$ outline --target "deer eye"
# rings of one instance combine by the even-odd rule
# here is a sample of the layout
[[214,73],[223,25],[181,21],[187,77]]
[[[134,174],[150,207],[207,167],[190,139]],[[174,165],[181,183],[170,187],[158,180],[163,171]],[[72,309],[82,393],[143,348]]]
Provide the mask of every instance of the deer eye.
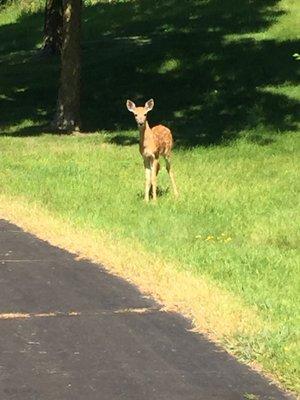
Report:
[[135,118],[137,115],[138,114],[134,114]]
[[144,114],[145,118],[147,115],[148,114]]

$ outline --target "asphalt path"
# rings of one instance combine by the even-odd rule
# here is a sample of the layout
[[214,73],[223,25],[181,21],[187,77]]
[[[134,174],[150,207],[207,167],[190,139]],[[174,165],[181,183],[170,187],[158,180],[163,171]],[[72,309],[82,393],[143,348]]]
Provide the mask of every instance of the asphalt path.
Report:
[[151,299],[144,297],[134,286],[106,272],[103,267],[84,260],[77,260],[75,255],[50,245],[4,220],[0,220],[0,400],[214,400],[259,400],[292,399],[290,395],[284,393],[259,374],[242,364],[202,335],[191,332],[191,324],[179,315],[162,311],[159,305]]

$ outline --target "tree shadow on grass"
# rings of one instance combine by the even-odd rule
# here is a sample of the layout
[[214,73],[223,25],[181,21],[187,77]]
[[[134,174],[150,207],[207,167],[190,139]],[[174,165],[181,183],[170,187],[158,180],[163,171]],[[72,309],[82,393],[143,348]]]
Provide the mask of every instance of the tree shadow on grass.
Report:
[[42,133],[46,126],[54,111],[58,87],[58,59],[54,57],[50,58],[40,57],[37,47],[42,38],[42,29],[43,19],[42,14],[23,14],[17,23],[0,26],[0,72],[1,76],[0,97],[0,107],[1,111],[0,126],[0,135],[23,136],[36,136]]
[[[276,134],[296,130],[298,125],[297,112],[299,104],[294,100],[286,96],[265,91],[265,86],[276,86],[287,83],[294,86],[298,81],[296,63],[291,56],[299,49],[299,41],[286,41],[242,39],[236,36],[231,40],[227,39],[228,35],[241,35],[263,31],[275,22],[281,13],[276,8],[277,0],[241,0],[238,8],[235,0],[211,0],[207,1],[191,0],[139,0],[134,2],[107,3],[86,7],[84,17],[82,122],[84,131],[123,131],[111,137],[111,142],[121,145],[135,144],[137,140],[121,133],[130,129],[136,129],[134,121],[125,107],[127,97],[141,104],[153,96],[156,102],[155,108],[149,116],[151,124],[164,123],[173,130],[177,145],[184,147],[215,144],[236,139],[245,131],[255,130],[251,140],[264,144],[272,141]],[[30,118],[35,124],[51,118],[55,108],[58,80],[58,60],[37,60],[32,58],[22,63],[22,55],[11,52],[8,43],[4,55],[2,50],[0,55],[11,56],[14,63],[8,64],[3,95],[13,100],[1,99],[5,106],[4,125],[8,126]],[[30,25],[34,35],[25,43],[28,49],[34,47],[41,32],[42,15],[23,15],[14,28],[19,36]],[[12,35],[13,27],[1,26],[0,39]],[[270,138],[263,138],[266,130]],[[25,88],[23,93],[14,89]]]

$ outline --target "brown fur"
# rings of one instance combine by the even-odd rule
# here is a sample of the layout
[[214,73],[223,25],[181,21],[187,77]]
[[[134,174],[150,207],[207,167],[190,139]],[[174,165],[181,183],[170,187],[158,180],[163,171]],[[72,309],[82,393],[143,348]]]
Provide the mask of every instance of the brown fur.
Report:
[[171,170],[171,164],[170,160],[173,143],[172,133],[171,133],[170,129],[162,125],[158,125],[151,128],[150,127],[147,121],[147,113],[154,107],[154,100],[149,100],[144,107],[136,107],[134,103],[127,99],[127,107],[129,111],[133,112],[137,123],[140,134],[139,149],[144,161],[145,172],[146,176],[145,193],[145,201],[149,202],[149,194],[152,187],[152,192],[153,200],[156,200],[156,187],[157,189],[156,177],[160,169],[159,162],[159,157],[162,156],[166,159],[166,167],[170,177],[175,196],[179,196],[177,190],[173,174]]

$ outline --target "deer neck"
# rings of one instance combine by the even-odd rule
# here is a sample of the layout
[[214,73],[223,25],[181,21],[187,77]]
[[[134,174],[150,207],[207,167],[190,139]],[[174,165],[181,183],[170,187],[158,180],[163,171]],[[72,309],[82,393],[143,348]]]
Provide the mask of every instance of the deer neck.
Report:
[[145,149],[146,148],[151,144],[153,140],[153,136],[151,128],[150,128],[148,123],[147,120],[143,126],[139,127],[140,139],[140,150],[142,154],[144,153]]

